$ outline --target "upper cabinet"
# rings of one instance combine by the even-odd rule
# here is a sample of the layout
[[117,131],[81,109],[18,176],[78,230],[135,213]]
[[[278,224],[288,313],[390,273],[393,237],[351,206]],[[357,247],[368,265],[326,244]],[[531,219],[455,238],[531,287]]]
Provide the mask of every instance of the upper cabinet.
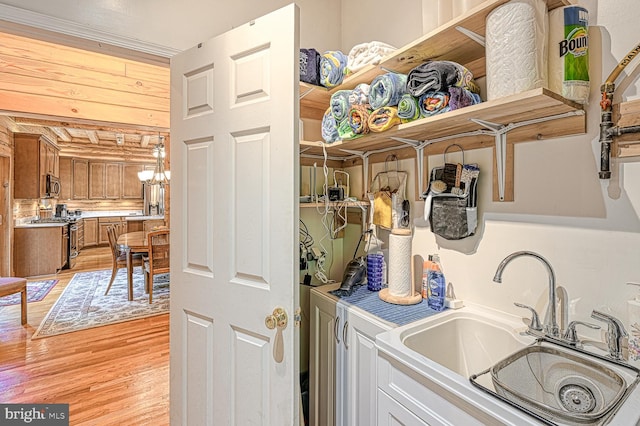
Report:
[[88,199],[89,177],[89,162],[85,159],[73,159],[72,164],[73,175],[72,176],[72,198],[75,200],[84,200]]
[[[357,162],[366,165],[372,154],[381,153],[377,160],[383,161],[389,150],[394,148],[415,151],[420,175],[420,189],[426,185],[426,175],[423,165],[429,155],[443,153],[453,139],[466,150],[493,146],[497,153],[499,176],[494,172],[496,192],[494,199],[513,200],[512,183],[509,179],[512,172],[512,144],[516,143],[586,133],[586,117],[582,106],[544,88],[540,88],[402,124],[384,132],[367,134],[361,138],[328,144],[318,141],[301,141],[300,151],[303,156],[323,156],[323,146],[333,161],[342,160],[344,167]],[[352,89],[360,83],[371,83],[374,78],[389,71],[407,73],[416,66],[428,60],[449,60],[462,64],[472,72],[475,78],[485,77],[485,47],[474,40],[485,37],[486,18],[491,11],[509,0],[488,0],[464,14],[387,56],[378,65],[370,65],[347,77],[341,85],[331,89],[300,83],[300,114],[302,118],[320,120],[330,103],[331,95],[339,90]],[[548,0],[548,10],[575,3],[569,0]],[[481,123],[490,123],[494,128],[489,128]]]
[[145,170],[143,164],[122,164],[122,186],[121,193],[123,199],[142,199],[142,184],[138,177],[138,172]]
[[43,135],[37,134],[15,133],[14,138],[15,147],[14,150],[14,198],[19,199],[36,199],[48,197],[46,185],[46,178],[48,174],[58,178],[59,172],[59,148]]
[[91,162],[89,164],[89,199],[116,199],[120,198],[121,166],[119,163]]

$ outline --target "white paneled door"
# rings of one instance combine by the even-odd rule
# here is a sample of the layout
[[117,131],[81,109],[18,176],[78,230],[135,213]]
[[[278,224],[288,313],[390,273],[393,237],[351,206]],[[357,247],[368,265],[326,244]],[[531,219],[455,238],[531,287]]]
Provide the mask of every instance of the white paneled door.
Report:
[[176,56],[171,60],[171,227],[171,389],[171,425],[295,425],[299,422],[298,361],[298,330],[294,325],[294,314],[298,301],[298,133],[298,7],[292,4],[214,38]]

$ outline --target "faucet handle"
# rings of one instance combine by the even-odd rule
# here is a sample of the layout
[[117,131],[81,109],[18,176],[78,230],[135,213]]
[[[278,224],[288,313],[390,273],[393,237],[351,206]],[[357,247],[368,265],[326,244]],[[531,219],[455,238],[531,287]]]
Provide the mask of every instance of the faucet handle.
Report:
[[540,322],[538,313],[535,310],[535,309],[529,306],[516,302],[514,302],[514,305],[521,308],[528,309],[531,313],[531,318],[529,326],[530,331],[531,330],[540,331],[544,330]]
[[566,331],[563,337],[568,343],[575,346],[580,342],[577,336],[576,327],[578,325],[583,325],[588,327],[592,329],[598,329],[602,328],[598,325],[593,324],[581,321],[571,321],[568,326]]
[[628,335],[621,321],[613,316],[593,309],[591,316],[593,318],[602,321],[607,322],[608,326],[608,330],[606,334],[606,342],[608,345],[611,358],[618,360],[623,360],[623,344],[624,338],[628,336]]

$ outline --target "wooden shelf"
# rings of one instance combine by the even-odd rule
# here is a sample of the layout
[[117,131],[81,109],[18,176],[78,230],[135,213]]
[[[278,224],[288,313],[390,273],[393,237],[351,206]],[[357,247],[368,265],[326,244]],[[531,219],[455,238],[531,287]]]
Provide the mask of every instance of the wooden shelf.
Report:
[[[301,117],[320,119],[328,106],[331,95],[339,90],[352,89],[361,83],[369,84],[378,76],[390,71],[401,73],[407,73],[416,66],[428,60],[448,60],[462,64],[471,71],[475,78],[485,77],[485,48],[458,30],[460,27],[484,37],[486,28],[486,17],[491,11],[510,0],[488,0],[455,19],[398,49],[393,53],[387,56],[377,65],[369,65],[355,73],[346,77],[341,85],[330,89],[300,82],[301,112]],[[573,4],[571,0],[547,0],[548,9],[552,10],[558,7]]]
[[[311,164],[317,159],[327,157],[329,167],[344,167],[360,163],[370,168],[370,161],[383,161],[390,150],[402,157],[423,155],[418,162],[421,186],[425,186],[428,156],[441,153],[454,141],[466,150],[490,147],[501,153],[495,157],[502,159],[498,178],[494,169],[494,194],[499,187],[500,200],[513,201],[513,144],[586,133],[586,117],[582,106],[544,88],[540,88],[406,123],[380,133],[370,133],[360,138],[327,144],[321,141],[300,141],[301,164]],[[510,0],[488,0],[464,14],[387,56],[377,65],[370,65],[346,78],[341,85],[331,89],[300,83],[300,117],[321,120],[330,103],[331,95],[339,90],[352,89],[360,83],[370,83],[376,77],[389,71],[407,73],[416,66],[428,60],[450,60],[464,65],[478,78],[485,76],[485,47],[464,34],[461,28],[484,38],[487,16],[492,10]],[[572,0],[547,0],[548,10],[576,3]],[[491,123],[493,130],[486,127],[478,122]],[[501,135],[506,135],[506,142],[498,143]]]
[[[514,143],[561,137],[586,132],[586,118],[581,105],[566,99],[544,88],[540,88],[514,95],[402,124],[385,132],[369,134],[357,139],[341,141],[329,144],[319,141],[301,141],[301,151],[306,154],[322,156],[322,144],[330,158],[346,158],[354,155],[344,150],[352,150],[365,152],[385,149],[393,147],[403,148],[408,145],[391,138],[403,138],[417,141],[432,140],[486,129],[471,119],[478,119],[506,126],[512,123],[519,123],[571,113],[576,114],[542,123],[535,123],[520,127],[509,132],[507,138],[510,143]],[[486,145],[486,141],[494,142],[491,135],[475,135],[455,139],[465,149],[471,149]],[[433,151],[439,144],[443,149],[451,143],[444,141],[434,144]]]

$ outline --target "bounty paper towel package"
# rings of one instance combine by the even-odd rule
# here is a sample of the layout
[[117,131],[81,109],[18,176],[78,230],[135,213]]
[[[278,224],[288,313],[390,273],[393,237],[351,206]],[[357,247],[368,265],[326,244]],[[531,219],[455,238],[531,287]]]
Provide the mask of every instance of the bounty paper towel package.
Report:
[[549,59],[548,63],[549,89],[568,99],[584,104],[588,101],[590,85],[589,78],[588,31],[588,12],[585,8],[578,6],[567,6],[552,10],[549,14],[550,29],[549,34]]
[[547,86],[547,33],[548,25],[547,6],[545,0],[512,0],[494,9],[487,17],[486,24],[486,65],[487,99],[491,100],[537,88]]

